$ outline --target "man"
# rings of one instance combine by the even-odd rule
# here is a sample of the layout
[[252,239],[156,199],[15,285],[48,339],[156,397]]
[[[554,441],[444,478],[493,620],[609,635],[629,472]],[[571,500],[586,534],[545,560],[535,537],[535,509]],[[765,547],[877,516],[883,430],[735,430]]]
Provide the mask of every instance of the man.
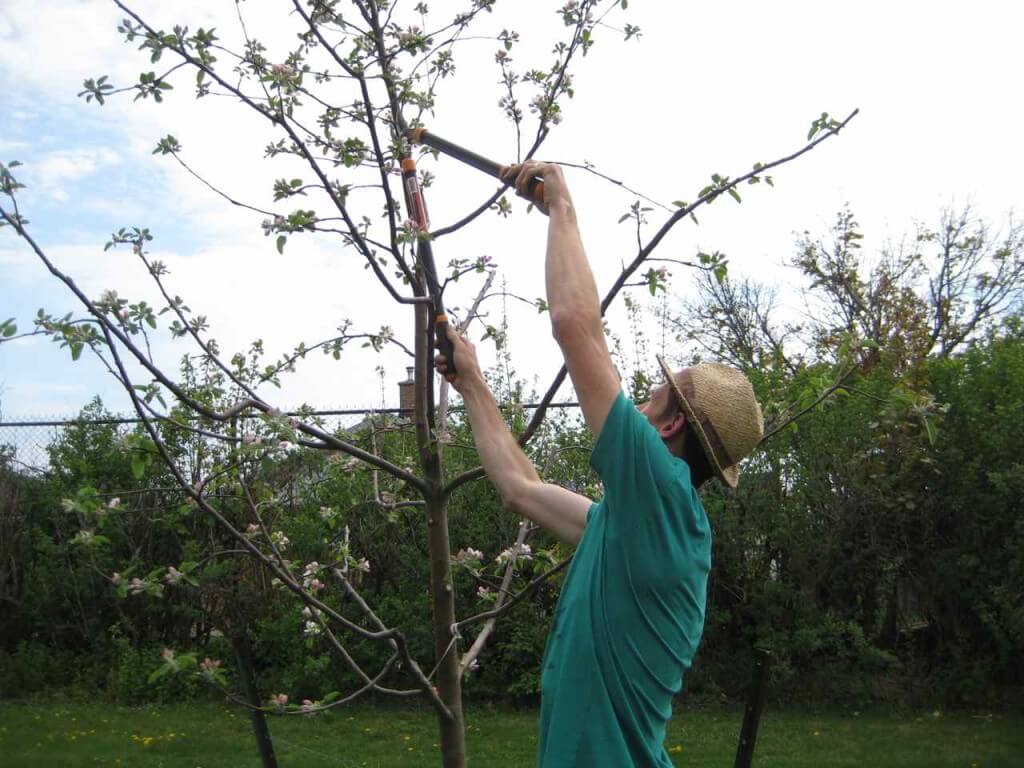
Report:
[[[761,413],[748,380],[736,369],[708,363],[673,374],[659,357],[667,382],[653,390],[648,401],[635,407],[625,398],[607,348],[595,282],[581,242],[571,198],[559,166],[532,162],[511,168],[508,178],[523,195],[537,175],[545,182],[542,209],[549,217],[545,276],[553,334],[562,351],[586,421],[596,442],[590,463],[602,478],[605,496],[598,504],[559,486],[544,483],[507,428],[480,371],[473,346],[449,329],[458,374],[453,384],[463,396],[481,461],[507,508],[534,521],[565,542],[578,545],[559,599],[543,662],[539,762],[542,768],[585,767],[672,766],[663,744],[673,696],[678,693],[702,635],[713,535],[696,489],[713,476],[735,487],[739,462],[758,444],[762,433]],[[447,361],[438,355],[436,368],[444,374]]]

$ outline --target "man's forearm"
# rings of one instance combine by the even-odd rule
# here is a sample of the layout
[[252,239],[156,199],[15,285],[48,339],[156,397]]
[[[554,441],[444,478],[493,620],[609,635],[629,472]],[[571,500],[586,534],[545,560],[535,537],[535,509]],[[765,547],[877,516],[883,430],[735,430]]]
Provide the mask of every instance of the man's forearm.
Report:
[[535,468],[509,430],[486,383],[481,381],[465,388],[462,394],[467,410],[475,442],[484,470],[508,506],[514,506],[516,497],[524,485],[541,481]]
[[567,316],[576,321],[600,322],[600,305],[595,280],[586,256],[577,224],[574,208],[570,200],[558,200],[550,206],[545,274],[546,280],[547,299],[552,318],[552,322],[556,324]]

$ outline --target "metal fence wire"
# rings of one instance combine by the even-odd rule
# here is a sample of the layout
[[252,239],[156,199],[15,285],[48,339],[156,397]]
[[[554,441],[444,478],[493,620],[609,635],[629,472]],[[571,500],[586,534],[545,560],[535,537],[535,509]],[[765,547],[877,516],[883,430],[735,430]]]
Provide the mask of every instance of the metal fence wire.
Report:
[[[46,472],[50,467],[48,448],[57,442],[68,428],[77,425],[112,425],[118,433],[127,435],[143,422],[138,417],[116,416],[94,419],[75,417],[40,417],[36,416],[0,421],[0,454],[8,454],[10,464],[18,471],[33,473]],[[307,419],[317,419],[322,429],[333,434],[358,428],[368,417],[381,415],[406,416],[409,412],[396,408],[359,408],[351,409],[287,412],[283,415]],[[560,402],[549,404],[550,409],[577,409],[577,403]],[[538,404],[531,403],[519,406],[526,411],[534,410]]]

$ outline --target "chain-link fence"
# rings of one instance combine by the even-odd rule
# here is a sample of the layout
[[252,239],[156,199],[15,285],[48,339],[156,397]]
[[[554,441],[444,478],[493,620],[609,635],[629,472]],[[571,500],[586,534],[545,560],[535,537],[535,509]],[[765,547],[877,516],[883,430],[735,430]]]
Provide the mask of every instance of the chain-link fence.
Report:
[[[126,434],[136,429],[141,422],[138,417],[115,416],[100,418],[64,417],[24,417],[11,420],[0,421],[0,453],[9,453],[11,465],[18,471],[34,473],[44,472],[51,466],[48,448],[56,443],[67,429],[75,425],[110,425],[118,432]],[[285,415],[303,419],[315,419],[320,428],[332,434],[338,434],[344,431],[356,431],[371,416],[388,415],[396,417],[408,415],[408,411],[395,408],[376,409],[360,408],[350,409],[292,412]],[[574,410],[578,407],[576,403],[560,402],[550,404],[549,408]],[[528,412],[536,408],[537,404],[530,403],[519,406]],[[242,418],[257,419],[257,415],[252,414]]]

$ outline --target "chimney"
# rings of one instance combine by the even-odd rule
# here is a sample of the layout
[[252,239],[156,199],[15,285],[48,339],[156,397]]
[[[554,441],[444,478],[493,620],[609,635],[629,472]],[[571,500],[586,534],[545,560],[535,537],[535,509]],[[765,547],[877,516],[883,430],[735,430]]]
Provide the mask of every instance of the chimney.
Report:
[[415,394],[414,367],[407,367],[407,379],[399,383],[399,407],[403,415],[409,416],[413,413],[415,401]]

